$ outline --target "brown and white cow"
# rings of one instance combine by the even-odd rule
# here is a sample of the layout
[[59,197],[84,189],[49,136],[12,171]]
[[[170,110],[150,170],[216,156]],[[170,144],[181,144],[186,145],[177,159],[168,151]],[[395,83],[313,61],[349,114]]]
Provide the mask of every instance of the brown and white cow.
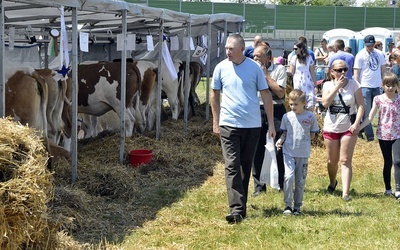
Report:
[[[121,92],[121,62],[98,62],[97,63],[85,64],[80,64],[78,68],[78,112],[96,116],[100,116],[113,109],[118,115],[120,114]],[[145,126],[143,119],[140,115],[135,117],[135,111],[133,107],[133,104],[135,96],[139,97],[141,84],[141,75],[135,63],[126,62],[126,107],[124,115],[126,136],[132,136],[135,124],[138,131],[143,131]]]
[[55,144],[59,144],[62,133],[65,133],[66,126],[64,124],[62,117],[63,111],[65,107],[70,105],[67,100],[71,100],[71,93],[67,92],[71,90],[71,81],[69,77],[67,80],[61,80],[55,81],[54,77],[57,72],[53,70],[49,69],[36,69],[36,72],[44,79],[47,84],[48,92],[48,103],[46,109],[46,114],[48,126],[48,135],[50,140]]
[[10,74],[10,78],[6,77],[5,94],[5,115],[13,117],[14,120],[26,125],[26,124],[43,132],[44,137],[47,139],[47,119],[46,112],[48,100],[48,88],[47,84],[41,76],[32,68],[28,70],[20,70],[16,69],[16,71]]
[[[178,60],[174,60],[174,67],[177,73],[178,78],[173,80],[163,59],[161,66],[162,72],[162,89],[165,93],[168,99],[168,101],[172,114],[172,118],[177,120],[178,119],[183,106],[184,94],[184,90],[182,86],[184,82],[184,67],[182,61]],[[157,65],[158,65],[158,62],[153,62]]]
[[141,73],[142,77],[142,85],[141,89],[140,100],[136,109],[137,111],[142,113],[143,117],[145,117],[146,121],[146,128],[150,131],[154,129],[156,118],[157,96],[156,79],[157,81],[157,65],[152,62],[148,61],[137,61],[137,66]]
[[[190,87],[189,94],[189,104],[191,108],[192,113],[195,117],[195,107],[199,105],[200,105],[200,100],[195,90],[197,86],[201,79],[202,69],[201,63],[195,62],[194,61],[189,63],[189,83],[190,81],[189,89]],[[184,84],[185,79],[184,78],[182,85],[181,83],[181,88],[185,89],[185,82]],[[182,65],[183,69],[186,69],[186,62],[182,62]],[[184,101],[183,97],[181,101],[181,106],[183,106],[184,102]]]
[[192,98],[194,105],[196,106],[200,105],[200,100],[195,90],[201,79],[203,69],[201,64],[197,62],[193,61],[191,62],[190,63],[190,71],[191,87],[190,94]]
[[[28,67],[16,68],[6,71],[5,100],[5,115],[13,117],[14,120],[36,129],[40,135],[43,135],[45,146],[50,155],[54,155],[51,150],[63,150],[50,140],[48,134],[48,122],[47,111],[49,103],[48,101],[49,93],[48,88],[49,84],[45,80],[39,73],[45,74],[41,71]],[[46,73],[51,75],[51,71],[47,71]],[[51,166],[51,159],[49,162],[49,166]]]

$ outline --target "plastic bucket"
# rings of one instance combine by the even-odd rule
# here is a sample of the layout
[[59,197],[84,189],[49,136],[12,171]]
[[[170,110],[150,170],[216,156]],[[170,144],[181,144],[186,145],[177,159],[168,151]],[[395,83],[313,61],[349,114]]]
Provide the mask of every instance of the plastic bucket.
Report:
[[140,165],[150,163],[152,160],[153,153],[152,150],[140,149],[136,149],[134,150],[130,150],[129,152],[129,156],[131,165],[135,167]]

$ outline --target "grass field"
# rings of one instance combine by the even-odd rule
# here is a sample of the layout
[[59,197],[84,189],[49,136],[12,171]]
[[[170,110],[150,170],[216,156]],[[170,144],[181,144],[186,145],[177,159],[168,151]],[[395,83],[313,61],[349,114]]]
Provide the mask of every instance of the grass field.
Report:
[[[154,217],[145,221],[141,226],[130,232],[119,246],[124,249],[399,249],[400,239],[399,235],[400,205],[393,196],[383,196],[384,189],[382,174],[382,158],[377,141],[369,142],[358,140],[353,161],[353,178],[350,195],[352,199],[349,203],[341,200],[341,178],[339,169],[338,178],[339,184],[333,195],[327,193],[328,180],[324,148],[313,147],[310,159],[304,201],[302,209],[303,215],[298,217],[281,215],[284,208],[283,193],[269,188],[267,193],[254,198],[249,196],[247,218],[240,224],[228,224],[225,220],[225,216],[228,212],[226,189],[224,179],[224,170],[222,154],[218,143],[204,156],[202,150],[205,145],[195,145],[193,140],[190,147],[198,147],[198,162],[213,158],[212,174],[198,186],[189,188],[176,201],[159,209]],[[211,122],[206,122],[203,136],[210,136]],[[202,91],[198,91],[203,101],[206,94]],[[205,89],[205,84],[201,82],[198,89]],[[395,189],[394,180],[391,187]]]

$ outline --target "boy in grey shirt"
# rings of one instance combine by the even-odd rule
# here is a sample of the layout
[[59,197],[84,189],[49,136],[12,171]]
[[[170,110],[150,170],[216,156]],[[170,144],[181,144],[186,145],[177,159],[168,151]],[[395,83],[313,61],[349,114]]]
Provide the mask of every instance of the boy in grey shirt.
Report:
[[302,204],[304,190],[308,167],[308,159],[310,155],[311,141],[319,131],[318,123],[315,114],[305,109],[306,101],[306,97],[305,93],[299,90],[292,90],[288,97],[290,107],[292,111],[288,112],[283,116],[280,129],[283,131],[282,135],[276,143],[276,147],[283,150],[285,168],[284,185],[284,200],[286,207],[282,214],[286,215],[300,215],[300,208]]

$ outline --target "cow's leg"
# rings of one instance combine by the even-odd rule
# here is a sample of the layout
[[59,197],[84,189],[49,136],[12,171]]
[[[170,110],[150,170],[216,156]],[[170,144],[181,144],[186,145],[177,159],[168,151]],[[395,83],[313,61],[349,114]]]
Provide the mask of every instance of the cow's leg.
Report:
[[97,136],[97,116],[81,113],[80,115],[82,119],[82,123],[81,128],[84,130],[85,134],[85,138],[88,138]]
[[130,137],[132,136],[135,122],[135,118],[133,113],[132,115],[132,110],[128,108],[126,110],[125,108],[125,113],[124,117],[125,121],[125,129],[126,137]]
[[135,96],[134,101],[134,107],[131,108],[131,113],[133,113],[135,117],[135,128],[139,133],[143,133],[146,127],[146,123],[145,108],[141,103],[138,92]]
[[169,86],[163,86],[163,88],[167,96],[169,105],[172,113],[172,118],[176,120],[178,119],[180,113],[180,109],[178,95],[179,87],[178,82],[174,82],[174,84],[170,84]]

